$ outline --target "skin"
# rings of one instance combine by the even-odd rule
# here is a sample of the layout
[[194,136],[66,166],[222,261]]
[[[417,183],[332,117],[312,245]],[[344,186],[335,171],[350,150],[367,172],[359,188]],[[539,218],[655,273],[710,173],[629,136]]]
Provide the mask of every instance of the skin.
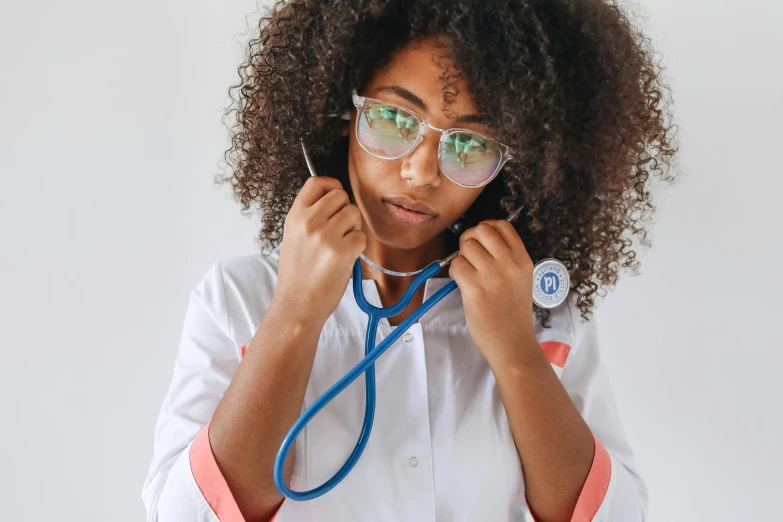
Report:
[[[551,366],[535,337],[532,309],[532,262],[518,233],[504,220],[488,220],[465,231],[459,238],[460,255],[439,275],[452,277],[459,285],[470,335],[494,373],[523,467],[528,505],[539,522],[569,521],[591,467],[595,448],[593,436]],[[278,294],[278,290],[212,419],[209,432],[213,454],[247,522],[269,520],[283,500],[271,479],[275,453],[291,425],[298,419],[323,322],[308,319],[293,292]],[[382,266],[399,271],[413,271],[448,255],[445,231],[473,202],[484,188],[473,189],[457,186],[439,172],[437,161],[437,133],[428,131],[423,142],[410,154],[397,160],[383,160],[370,155],[355,141],[353,119],[342,132],[350,137],[349,156],[350,181],[366,240],[365,255]],[[409,45],[396,54],[391,62],[376,74],[360,94],[409,107],[440,128],[457,126],[440,110],[442,94],[437,82],[441,69],[433,61],[434,49],[426,39],[421,45]],[[402,226],[389,218],[381,200],[385,197],[403,195],[427,202],[438,214],[423,226]],[[397,301],[413,278],[390,277],[363,265],[363,273],[376,281],[384,307]],[[450,108],[455,115],[475,115],[475,106],[464,85]],[[426,106],[425,110],[379,88],[391,85],[399,85],[419,97]],[[323,196],[338,181],[328,178],[312,183],[305,194],[315,202],[316,188]],[[421,291],[406,310],[394,318],[396,325],[423,301]],[[487,128],[474,123],[458,125],[491,135]],[[293,450],[286,464],[286,479],[291,480]]]
[[[447,227],[465,212],[484,189],[463,187],[452,182],[440,172],[438,164],[438,144],[440,133],[428,128],[421,143],[409,154],[396,160],[380,159],[366,152],[357,141],[355,130],[357,111],[353,110],[351,121],[345,124],[342,134],[350,137],[349,154],[349,177],[355,201],[363,216],[362,230],[367,234],[367,247],[363,253],[375,263],[388,269],[401,272],[416,271],[452,253],[447,250]],[[431,38],[407,46],[396,53],[386,68],[380,69],[359,94],[399,105],[411,110],[436,127],[447,129],[455,127],[467,128],[491,136],[489,128],[484,124],[456,122],[459,116],[479,116],[474,103],[463,81],[458,81],[458,93],[449,109],[450,118],[442,108],[443,94],[439,77],[443,70],[432,60],[438,53]],[[389,216],[381,198],[405,196],[418,201],[425,201],[438,215],[421,225],[411,226],[402,225]],[[399,300],[415,276],[401,277],[384,274],[362,261],[363,278],[375,280],[384,307],[392,305]],[[389,318],[390,324],[397,325],[423,302],[423,285],[405,310],[396,316]],[[402,88],[420,99],[423,106],[389,90],[392,86]],[[445,268],[438,276],[445,277],[449,274]]]

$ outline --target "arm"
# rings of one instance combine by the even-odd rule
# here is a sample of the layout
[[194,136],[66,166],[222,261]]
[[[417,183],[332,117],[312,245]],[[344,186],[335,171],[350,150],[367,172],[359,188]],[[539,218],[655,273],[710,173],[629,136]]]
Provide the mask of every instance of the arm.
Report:
[[[246,519],[264,521],[274,515],[284,498],[278,491],[273,480],[273,466],[278,449],[288,431],[300,415],[306,389],[312,368],[322,324],[313,324],[284,302],[273,300],[270,307],[248,348],[245,357],[214,413],[209,431],[209,438],[216,461]],[[285,472],[286,482],[292,477],[294,445],[286,459]]]
[[606,373],[601,363],[595,318],[588,323],[577,325],[578,335],[565,363],[561,381],[557,376],[537,340],[528,338],[522,347],[509,348],[508,353],[517,354],[506,359],[507,364],[493,368],[523,466],[526,485],[526,496],[531,513],[538,522],[643,522],[646,516],[647,492],[633,461],[633,454],[626,440]]
[[[595,319],[585,323],[576,313],[578,309],[572,299],[556,313],[563,324],[556,333],[564,338],[539,345],[531,315],[519,317],[518,310],[532,310],[534,264],[517,232],[507,220],[485,220],[460,235],[460,254],[452,261],[449,273],[460,287],[468,326],[475,343],[493,370],[523,468],[528,506],[538,522],[591,522],[642,522],[646,514],[646,490],[634,468],[631,451],[625,439],[608,380],[600,360]],[[551,364],[563,367],[560,381]],[[550,365],[544,350],[555,356]]]
[[[213,265],[191,294],[175,364],[174,375],[157,419],[153,460],[142,492],[148,522],[191,521],[204,522],[270,520],[282,500],[273,483],[272,466],[277,449],[287,430],[300,412],[320,329],[302,322],[280,302],[271,301],[243,361],[229,324],[220,263]],[[286,479],[290,480],[294,450],[290,452],[286,468]]]

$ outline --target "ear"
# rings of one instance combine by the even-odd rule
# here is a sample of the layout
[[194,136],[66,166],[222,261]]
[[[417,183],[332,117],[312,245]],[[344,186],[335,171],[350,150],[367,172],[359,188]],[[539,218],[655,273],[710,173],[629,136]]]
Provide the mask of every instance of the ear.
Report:
[[343,126],[342,126],[340,134],[345,137],[347,137],[350,133],[351,126],[351,122],[349,121],[345,121],[347,122],[343,122]]
[[[352,118],[351,115],[351,111],[347,110],[340,116],[343,121],[343,125],[340,132],[342,136],[348,136],[350,132],[350,123]],[[338,114],[331,113],[329,116],[338,116]]]

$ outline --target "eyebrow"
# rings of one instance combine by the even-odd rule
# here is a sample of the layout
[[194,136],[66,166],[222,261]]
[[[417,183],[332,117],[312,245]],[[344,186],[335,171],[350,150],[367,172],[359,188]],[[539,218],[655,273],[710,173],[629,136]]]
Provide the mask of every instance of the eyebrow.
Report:
[[[391,85],[389,86],[383,86],[377,89],[378,92],[387,92],[397,96],[411,103],[423,111],[428,112],[428,108],[422,99],[403,87],[396,85]],[[471,115],[461,115],[456,117],[456,123],[466,123],[487,124],[488,120],[485,116],[473,114]]]

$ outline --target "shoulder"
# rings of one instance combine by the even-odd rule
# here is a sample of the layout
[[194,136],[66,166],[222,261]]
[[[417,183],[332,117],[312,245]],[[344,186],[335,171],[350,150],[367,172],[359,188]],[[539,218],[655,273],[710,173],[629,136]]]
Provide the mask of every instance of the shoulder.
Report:
[[202,300],[215,314],[220,315],[238,342],[249,342],[248,335],[252,336],[271,302],[277,283],[279,252],[279,246],[269,253],[258,253],[241,255],[214,262],[207,270],[201,280],[193,291],[194,295]]
[[565,302],[550,311],[549,328],[544,328],[539,320],[535,319],[535,334],[544,351],[553,351],[552,355],[548,354],[551,361],[561,367],[573,360],[584,344],[585,336],[595,331],[596,325],[595,312],[589,321],[583,318],[577,304],[577,297],[576,293],[570,293]]
[[241,293],[245,290],[252,290],[256,292],[265,288],[271,283],[273,289],[277,279],[279,256],[279,246],[267,254],[259,253],[241,255],[213,262],[206,271],[194,290],[200,290],[216,292],[221,288],[225,293]]
[[268,286],[267,284],[276,285],[278,272],[280,247],[278,246],[268,254],[262,253],[247,254],[226,259],[215,263],[219,268],[227,291],[232,290],[252,289],[257,291]]

